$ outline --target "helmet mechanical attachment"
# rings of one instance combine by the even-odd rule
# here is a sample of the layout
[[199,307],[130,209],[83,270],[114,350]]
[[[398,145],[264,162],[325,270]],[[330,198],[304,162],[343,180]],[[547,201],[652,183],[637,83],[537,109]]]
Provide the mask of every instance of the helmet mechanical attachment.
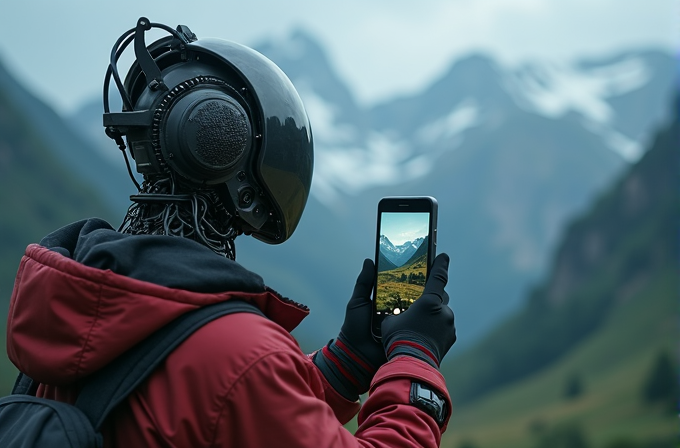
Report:
[[[233,239],[243,232],[270,244],[281,243],[290,237],[298,224],[308,198],[313,168],[313,141],[309,121],[300,97],[289,79],[273,62],[254,50],[233,42],[217,39],[199,39],[183,24],[174,29],[141,17],[134,28],[123,34],[114,45],[104,82],[103,119],[106,134],[116,142],[124,155],[130,176],[140,193],[130,197],[133,203],[120,230],[129,233],[155,233],[190,237],[231,258],[235,257]],[[136,58],[124,81],[119,76],[117,63],[124,51],[132,42]],[[112,78],[122,100],[122,112],[110,112],[109,91]],[[153,28],[160,28],[170,34],[147,46],[144,33]],[[137,172],[143,175],[144,181],[140,186],[132,173],[126,147],[134,160]]]

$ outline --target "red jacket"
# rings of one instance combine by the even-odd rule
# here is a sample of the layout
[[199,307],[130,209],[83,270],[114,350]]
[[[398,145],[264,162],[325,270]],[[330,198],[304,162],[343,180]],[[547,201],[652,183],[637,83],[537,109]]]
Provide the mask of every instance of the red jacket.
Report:
[[[269,319],[250,313],[230,314],[207,324],[191,336],[115,411],[104,430],[106,446],[138,447],[353,447],[438,446],[442,431],[430,416],[407,403],[411,381],[417,379],[433,386],[449,400],[443,377],[426,363],[407,357],[398,358],[379,368],[359,417],[359,430],[353,435],[341,426],[354,416],[361,406],[341,398],[330,386],[310,358],[303,353],[290,333],[308,313],[305,307],[283,298],[260,283],[241,288],[248,291],[199,292],[167,287],[80,263],[60,253],[35,244],[29,246],[20,264],[8,316],[7,348],[10,359],[20,370],[41,383],[38,395],[72,403],[77,396],[79,382],[173,319],[194,308],[238,297],[256,304]],[[164,243],[179,238],[151,237],[152,242]],[[172,263],[182,265],[181,253],[173,253]],[[243,269],[234,262],[232,270]]]

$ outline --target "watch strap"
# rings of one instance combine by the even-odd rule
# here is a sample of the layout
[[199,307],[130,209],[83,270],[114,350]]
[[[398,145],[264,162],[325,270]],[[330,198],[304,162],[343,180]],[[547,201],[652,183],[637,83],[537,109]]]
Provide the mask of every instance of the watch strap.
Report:
[[432,390],[430,386],[422,384],[418,382],[413,382],[410,391],[410,404],[424,411],[434,418],[438,425],[441,427],[445,421],[447,416],[447,408],[446,401],[436,392]]

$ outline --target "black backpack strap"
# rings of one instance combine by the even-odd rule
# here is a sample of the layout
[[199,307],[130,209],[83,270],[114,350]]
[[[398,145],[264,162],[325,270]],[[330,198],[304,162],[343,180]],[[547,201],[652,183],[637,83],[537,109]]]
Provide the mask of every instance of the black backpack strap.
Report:
[[110,412],[142,383],[171,352],[196,330],[214,319],[228,314],[246,312],[264,315],[255,305],[239,300],[229,300],[195,310],[181,316],[156,332],[101,370],[91,376],[81,391],[75,405],[85,413],[97,432]]
[[18,375],[12,390],[12,394],[19,394],[30,395],[34,396],[37,390],[38,384],[25,374],[20,372]]

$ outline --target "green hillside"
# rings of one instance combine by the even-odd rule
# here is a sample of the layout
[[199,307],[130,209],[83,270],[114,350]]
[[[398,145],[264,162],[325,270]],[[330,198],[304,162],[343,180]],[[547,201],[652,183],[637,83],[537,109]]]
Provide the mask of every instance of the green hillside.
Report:
[[609,448],[677,445],[677,413],[678,271],[678,234],[680,195],[678,180],[680,128],[677,121],[658,134],[652,147],[613,188],[599,199],[588,213],[572,223],[559,246],[551,272],[529,296],[525,308],[472,349],[449,360],[444,372],[454,401],[454,416],[442,446],[487,448],[540,447]]
[[[468,405],[454,407],[454,415],[441,447],[514,448],[541,448],[547,445],[540,440],[559,434],[560,428],[567,428],[585,437],[584,447],[602,448],[660,446],[675,447],[674,438],[678,430],[677,414],[668,411],[666,404],[646,403],[643,397],[644,387],[659,353],[675,353],[677,342],[677,271],[670,269],[650,278],[651,288],[639,291],[613,309],[602,327],[554,365]],[[574,377],[579,379],[581,392],[570,398],[567,390]],[[566,448],[569,444],[555,443]]]
[[[5,87],[0,86],[0,202],[2,209],[0,220],[0,342],[4,348],[6,317],[14,278],[20,259],[27,244],[39,241],[44,235],[72,221],[94,216],[112,219],[112,214],[102,202],[85,183],[81,183],[63,163],[53,155],[51,133],[33,121],[21,106],[14,103]],[[5,395],[11,388],[16,372],[3,351],[0,360],[0,395]]]
[[429,242],[429,236],[425,236],[422,242],[416,251],[412,254],[410,258],[404,265],[405,266],[412,265],[416,264],[417,261],[424,256],[426,256],[430,245]]
[[379,285],[376,292],[376,304],[378,310],[385,309],[393,310],[396,306],[402,310],[407,308],[416,300],[421,296],[425,284],[427,271],[427,255],[424,254],[415,259],[411,258],[407,264],[391,270],[379,272],[377,282]]
[[388,271],[396,268],[396,265],[394,264],[385,257],[382,251],[377,251],[379,252],[378,265],[378,271],[380,272],[384,271]]

